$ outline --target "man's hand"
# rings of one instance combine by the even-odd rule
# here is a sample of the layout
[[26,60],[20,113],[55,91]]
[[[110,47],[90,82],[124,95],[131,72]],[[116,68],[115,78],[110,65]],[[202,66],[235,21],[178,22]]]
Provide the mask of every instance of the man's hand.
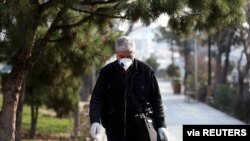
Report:
[[161,141],[168,141],[167,136],[167,129],[163,127],[162,128],[158,128],[158,133]]
[[92,138],[97,139],[97,134],[100,133],[101,125],[98,123],[93,123],[91,126],[90,133],[92,137]]

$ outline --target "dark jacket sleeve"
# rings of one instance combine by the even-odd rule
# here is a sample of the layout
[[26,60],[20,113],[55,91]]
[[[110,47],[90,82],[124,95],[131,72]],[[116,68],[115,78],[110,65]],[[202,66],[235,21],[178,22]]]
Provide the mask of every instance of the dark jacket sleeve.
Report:
[[101,71],[98,78],[93,90],[90,101],[90,107],[89,112],[90,120],[91,124],[95,122],[101,123],[100,122],[101,118],[101,114],[103,102],[103,92],[102,94],[104,87],[104,81],[103,83],[104,79],[104,76],[102,72],[103,71]]
[[153,117],[156,124],[157,128],[164,127],[166,127],[164,112],[163,103],[162,104],[162,99],[158,84],[157,80],[153,72],[151,75],[151,94],[150,99],[153,111]]

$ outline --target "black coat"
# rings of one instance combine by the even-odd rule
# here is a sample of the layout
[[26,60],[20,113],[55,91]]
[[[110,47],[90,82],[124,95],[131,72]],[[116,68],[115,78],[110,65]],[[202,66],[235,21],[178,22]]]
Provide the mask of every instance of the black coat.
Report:
[[124,82],[131,88],[133,93],[142,106],[146,104],[146,103],[150,103],[153,111],[153,117],[156,127],[157,128],[162,127],[166,127],[164,119],[164,114],[161,96],[156,78],[155,79],[154,71],[146,64],[134,58],[133,64],[126,73],[120,66],[117,60],[107,65],[101,69],[100,73],[92,94],[90,102],[90,122],[92,123],[97,122],[102,124],[105,128],[107,133],[126,134],[124,130],[133,129],[133,119],[137,111],[134,104],[131,99],[127,90],[124,84]]

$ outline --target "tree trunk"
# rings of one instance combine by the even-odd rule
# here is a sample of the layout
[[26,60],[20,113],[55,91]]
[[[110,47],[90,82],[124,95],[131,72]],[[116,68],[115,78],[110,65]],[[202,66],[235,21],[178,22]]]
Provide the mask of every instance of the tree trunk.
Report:
[[[227,29],[221,29],[218,33],[219,35],[216,40],[217,40],[217,43],[218,53],[216,57],[216,84],[221,84],[226,80],[223,80],[223,74],[221,74],[225,72],[222,70],[221,57],[224,52],[229,53],[225,55],[229,55],[230,51],[230,48],[233,43],[234,38],[233,40],[235,30],[234,28],[231,28]],[[229,60],[225,60],[228,61],[229,63]],[[224,75],[228,75],[226,74],[224,74]],[[225,65],[227,65],[226,63]]]
[[221,84],[222,80],[222,73],[221,69],[222,71],[221,61],[221,57],[222,53],[219,52],[216,57],[216,82],[214,83],[219,84]]
[[[21,118],[17,120],[17,115],[18,110],[19,110],[17,107],[22,105],[22,102],[19,106],[19,100],[22,99],[22,94],[24,94],[24,89],[26,77],[28,71],[31,67],[34,62],[34,58],[32,61],[31,58],[31,53],[34,45],[35,39],[35,30],[27,30],[27,32],[30,31],[28,35],[24,35],[23,41],[24,39],[25,41],[21,47],[21,48],[16,54],[13,59],[13,67],[11,72],[6,80],[6,82],[3,82],[3,105],[0,117],[0,140],[3,141],[15,141],[15,136],[19,131],[19,126],[17,132],[16,131],[16,124],[20,122]],[[20,116],[23,116],[19,112]]]
[[33,139],[35,138],[36,132],[37,123],[38,115],[38,110],[39,108],[34,102],[31,106],[31,119],[30,134],[30,138]]
[[76,105],[76,109],[74,111],[74,131],[73,129],[74,132],[73,133],[75,137],[78,137],[79,133],[78,135],[79,131],[79,98],[78,101]]
[[188,56],[189,52],[188,49],[187,40],[185,40],[184,45],[184,50],[185,62],[185,66],[184,81],[184,94],[186,94],[187,89],[187,85],[188,71]]
[[[35,60],[30,60],[31,56],[32,49],[34,45],[35,34],[35,30],[27,30],[27,32],[30,31],[28,35],[23,35],[24,37],[22,38],[24,41],[22,45],[20,45],[20,49],[15,55],[13,59],[12,57],[13,62],[12,66],[13,65],[11,73],[8,75],[5,82],[3,82],[3,105],[0,117],[0,140],[3,141],[15,141],[15,135],[20,133],[19,132],[20,126],[16,126],[16,124],[21,124],[21,117],[22,103],[18,103],[23,97],[25,93],[24,92],[25,81],[27,73],[31,66],[31,65],[34,61]],[[18,106],[21,106],[21,109],[18,109]],[[17,113],[19,117],[17,118]],[[16,133],[16,128],[18,129]]]
[[242,73],[238,73],[241,75],[239,75],[238,84],[238,96],[242,97],[244,89],[244,75]]
[[25,67],[25,64],[22,64],[18,66],[13,66],[13,69],[6,83],[4,83],[3,90],[4,91],[3,98],[3,104],[1,113],[0,118],[0,140],[3,141],[15,141],[16,120],[16,114],[19,101],[19,98],[22,93],[22,89],[23,85],[27,72],[27,67]]
[[238,95],[241,96],[244,94],[245,84],[244,79],[245,81],[245,79],[249,74],[248,75],[250,67],[250,63],[248,61],[246,65],[245,65],[243,70],[238,69],[239,73],[238,71],[239,75],[238,82]]
[[[55,29],[55,27],[61,19],[62,14],[63,15],[67,8],[65,5],[58,13],[44,37],[40,42],[36,45],[38,49],[37,52],[32,54],[32,50],[34,46],[36,40],[35,36],[41,12],[38,8],[33,11],[29,11],[32,13],[30,18],[37,19],[32,22],[25,25],[26,29],[24,29],[23,35],[19,40],[23,41],[23,44],[19,44],[22,46],[20,52],[18,52],[13,60],[14,63],[12,71],[8,77],[7,81],[4,82],[3,91],[3,103],[2,110],[0,114],[0,141],[15,141],[16,127],[16,114],[19,101],[19,98],[22,93],[22,88],[26,78],[27,73],[33,64],[40,56],[43,53],[50,38]],[[39,3],[34,3],[37,4]]]
[[25,94],[25,83],[24,81],[22,89],[21,93],[22,92],[19,98],[19,101],[17,110],[16,125],[16,136],[15,134],[16,138],[16,141],[21,141],[21,128],[22,120],[23,106]]
[[212,70],[211,66],[212,68],[211,63],[211,36],[209,32],[208,39],[208,83],[207,81],[208,84],[206,85],[210,86],[211,84],[211,68]]
[[229,58],[230,52],[231,50],[229,45],[226,49],[226,57],[224,63],[224,67],[223,74],[222,83],[225,84],[227,83],[227,78],[230,61]]

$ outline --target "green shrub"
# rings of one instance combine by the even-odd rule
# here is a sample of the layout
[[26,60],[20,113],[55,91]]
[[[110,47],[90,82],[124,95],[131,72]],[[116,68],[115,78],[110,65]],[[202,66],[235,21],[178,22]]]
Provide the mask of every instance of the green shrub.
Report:
[[167,68],[166,72],[169,77],[180,77],[181,73],[180,75],[180,70],[179,66],[178,66],[174,64],[170,64]]
[[248,92],[246,92],[242,95],[244,96],[238,96],[236,100],[235,110],[234,113],[236,117],[248,123],[250,123],[250,107],[249,109],[250,105],[250,93]]
[[150,59],[149,57],[146,61],[146,63],[152,67],[155,71],[157,70],[160,64],[158,63],[156,57],[152,55],[151,54]]
[[234,100],[236,97],[236,91],[235,89],[230,87],[231,86],[223,85],[218,85],[215,90],[213,94],[214,104],[215,107],[219,108],[219,109],[229,113],[232,113],[233,112]]

